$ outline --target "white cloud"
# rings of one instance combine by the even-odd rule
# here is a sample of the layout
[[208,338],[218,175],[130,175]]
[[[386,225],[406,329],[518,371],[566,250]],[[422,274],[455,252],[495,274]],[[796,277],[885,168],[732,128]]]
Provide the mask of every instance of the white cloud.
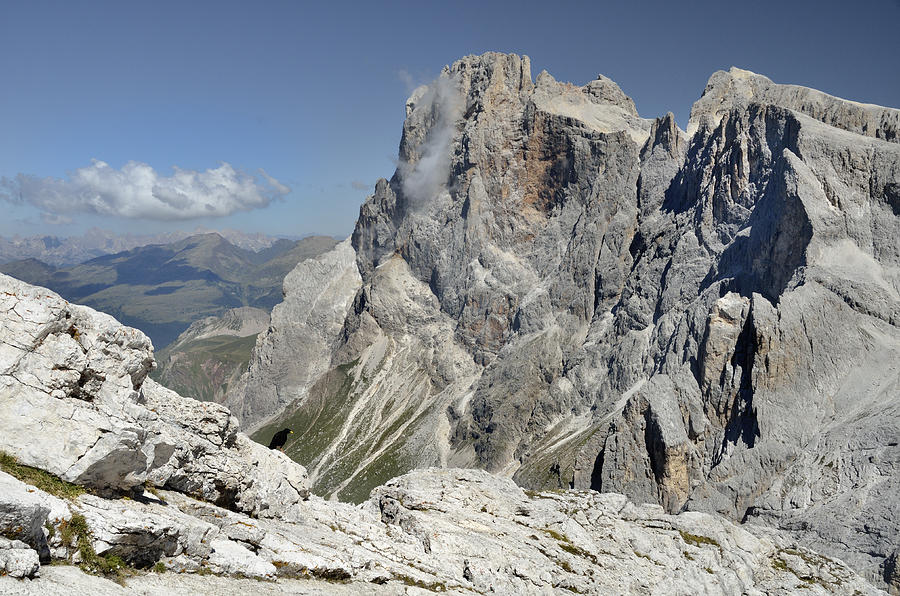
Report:
[[450,147],[457,130],[457,122],[462,116],[466,101],[457,87],[457,81],[452,77],[443,75],[427,88],[420,88],[414,91],[407,104],[408,114],[419,109],[428,110],[433,123],[426,135],[423,143],[416,150],[419,158],[411,162],[401,162],[399,165],[404,193],[412,202],[425,201],[440,193],[448,179],[451,162]]
[[368,184],[368,183],[357,180],[354,180],[350,182],[352,189],[362,191],[367,191],[371,189],[373,185]]
[[67,179],[50,177],[42,178],[19,173],[14,179],[0,178],[0,197],[10,202],[31,204],[49,215],[84,213],[159,220],[179,220],[203,217],[219,217],[242,211],[265,207],[272,201],[288,193],[290,189],[260,169],[255,176],[236,170],[227,163],[222,163],[219,167],[200,172],[173,167],[173,176],[163,177],[147,164],[130,160],[119,171],[98,160],[93,160],[91,165],[70,172]]
[[69,217],[64,215],[42,212],[40,215],[42,222],[51,225],[66,225],[71,224],[73,220]]
[[397,72],[397,76],[399,80],[403,83],[407,93],[410,93],[422,83],[416,83],[416,79],[407,69],[402,69]]

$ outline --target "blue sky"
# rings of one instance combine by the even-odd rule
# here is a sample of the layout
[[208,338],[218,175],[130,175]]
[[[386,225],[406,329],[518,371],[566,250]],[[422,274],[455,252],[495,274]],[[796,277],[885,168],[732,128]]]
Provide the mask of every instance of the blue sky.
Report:
[[[856,2],[535,2],[382,2],[217,2],[3,2],[0,6],[0,175],[9,200],[1,201],[0,234],[79,234],[91,226],[134,233],[210,227],[288,235],[350,233],[360,205],[378,177],[392,175],[409,86],[431,81],[444,65],[461,56],[491,50],[529,54],[534,76],[545,68],[558,79],[583,84],[603,72],[633,97],[642,116],[653,117],[672,110],[683,127],[711,72],[734,65],[764,74],[777,82],[801,84],[854,100],[900,107],[900,0],[860,0]],[[136,178],[170,196],[169,210],[114,200],[91,204],[94,213],[82,213],[84,189],[133,184]],[[208,211],[179,210],[179,201],[189,192],[202,193]]]

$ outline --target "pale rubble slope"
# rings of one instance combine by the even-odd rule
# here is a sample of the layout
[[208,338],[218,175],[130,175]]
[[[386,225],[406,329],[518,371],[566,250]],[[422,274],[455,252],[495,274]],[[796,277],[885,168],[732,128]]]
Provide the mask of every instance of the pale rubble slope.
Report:
[[[715,73],[693,110],[686,134],[670,114],[654,121],[640,119],[626,95],[605,77],[581,87],[557,82],[545,72],[532,81],[527,57],[490,53],[465,58],[446,68],[438,81],[409,98],[400,149],[401,164],[391,181],[380,180],[362,208],[352,240],[362,280],[332,352],[332,372],[343,366],[354,382],[340,395],[320,385],[309,404],[347,403],[357,414],[343,428],[323,436],[297,460],[311,463],[365,426],[357,421],[394,420],[391,402],[429,404],[430,411],[387,442],[401,455],[430,435],[443,464],[483,467],[530,487],[590,487],[660,504],[668,510],[697,509],[789,528],[829,554],[842,556],[876,582],[898,582],[895,562],[900,554],[900,424],[896,362],[900,361],[900,111],[836,98],[811,89],[779,84],[739,68]],[[437,353],[407,354],[379,372],[377,384],[360,372],[371,346],[426,343],[433,331],[398,313],[425,285],[438,311],[423,320],[448,319],[454,334]],[[357,499],[386,476],[423,463],[412,456],[342,467],[329,464],[317,471],[321,491]],[[384,449],[388,425],[377,425],[364,450]],[[409,271],[417,283],[400,285],[378,271]],[[394,382],[390,400],[373,399],[381,385],[415,377],[418,383]],[[459,366],[464,373],[452,388],[440,372]],[[250,367],[259,378],[276,369],[261,360]],[[305,415],[311,406],[301,399],[289,410]]]
[[222,315],[205,317],[191,324],[189,328],[181,334],[172,347],[177,350],[178,344],[219,336],[247,337],[265,331],[269,325],[269,315],[265,310],[253,307],[241,307],[227,310]]

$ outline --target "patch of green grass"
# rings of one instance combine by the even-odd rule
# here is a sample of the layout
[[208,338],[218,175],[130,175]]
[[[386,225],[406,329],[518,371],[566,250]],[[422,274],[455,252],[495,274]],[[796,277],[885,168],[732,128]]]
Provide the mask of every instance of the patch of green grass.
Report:
[[155,564],[152,568],[152,572],[159,574],[165,573],[167,570],[165,564],[160,561]]
[[826,556],[815,553],[808,553],[792,548],[786,548],[779,551],[786,554],[796,556],[802,559],[807,565],[819,567],[828,564],[835,565],[834,561]]
[[721,546],[715,539],[705,536],[692,534],[679,529],[679,533],[684,542],[699,548],[705,545],[709,545],[717,547],[721,552],[722,548]]
[[0,450],[0,469],[10,475],[45,492],[65,499],[72,500],[86,492],[85,488],[62,480],[56,476],[40,469],[19,464],[14,457]]
[[587,560],[599,566],[601,565],[598,558],[594,554],[568,542],[559,542],[559,547],[566,552],[573,555]]
[[294,430],[285,448],[285,453],[300,464],[311,468],[316,463],[323,452],[338,436],[354,404],[353,393],[353,380],[349,373],[359,360],[337,367],[327,373],[313,385],[307,398],[301,402],[288,407],[283,415],[271,424],[267,425],[251,435],[252,439],[267,446],[275,433],[286,427]]
[[[410,470],[413,466],[406,452],[408,448],[409,440],[416,431],[424,423],[428,416],[427,410],[421,414],[410,423],[396,441],[388,447],[377,457],[373,461],[353,475],[351,480],[343,490],[338,494],[339,500],[358,504],[366,500],[370,494],[372,489],[383,484],[389,480]],[[351,473],[354,468],[335,466],[336,472]],[[364,438],[357,442],[364,445]],[[352,458],[340,461],[354,461]]]
[[157,488],[150,481],[144,482],[144,489],[152,495],[159,501],[164,503],[165,501]]
[[[800,581],[807,585],[818,584],[828,590],[832,584],[839,586],[844,582],[839,579],[835,582],[829,582],[824,579],[805,575],[801,575],[787,564],[786,561],[776,555],[772,560],[772,564],[773,568],[779,571],[792,573]],[[799,557],[808,565],[812,567],[819,567],[827,563],[834,564],[834,561],[826,557],[809,554],[792,548],[780,549],[778,555],[785,554]]]
[[221,336],[214,336],[177,345],[173,344],[159,352],[157,359],[159,366],[150,376],[179,393],[203,401],[214,401],[217,396],[227,391],[230,380],[236,375],[236,371],[245,370],[256,342],[256,334],[247,337]]
[[73,546],[80,550],[83,547],[93,549],[90,543],[90,531],[86,519],[83,515],[76,513],[71,518],[60,523],[60,530],[62,543],[68,547]]
[[395,575],[393,579],[402,583],[408,586],[416,587],[435,592],[446,592],[447,588],[446,584],[439,582],[426,582],[409,576],[400,574],[402,575]]
[[565,543],[571,542],[565,536],[554,530],[548,528],[543,530],[546,534],[558,542]]

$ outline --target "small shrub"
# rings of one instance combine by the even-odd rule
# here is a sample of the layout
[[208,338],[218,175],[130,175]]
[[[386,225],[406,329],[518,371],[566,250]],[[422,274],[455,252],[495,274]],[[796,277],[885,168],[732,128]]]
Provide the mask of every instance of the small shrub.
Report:
[[[92,536],[86,518],[81,514],[75,512],[69,520],[63,521],[60,525],[60,533],[63,544],[70,548],[74,546],[75,550],[79,552],[81,560],[78,566],[86,573],[107,577],[121,583],[124,578],[134,573],[134,569],[118,555],[113,554],[97,555],[92,543]],[[69,561],[74,553],[70,551]]]
[[339,568],[311,568],[309,571],[312,576],[323,580],[335,582],[344,582],[350,580],[352,576],[345,569]]
[[310,577],[310,572],[307,567],[281,560],[275,560],[271,562],[276,569],[276,574],[280,577],[296,579],[304,579]]

